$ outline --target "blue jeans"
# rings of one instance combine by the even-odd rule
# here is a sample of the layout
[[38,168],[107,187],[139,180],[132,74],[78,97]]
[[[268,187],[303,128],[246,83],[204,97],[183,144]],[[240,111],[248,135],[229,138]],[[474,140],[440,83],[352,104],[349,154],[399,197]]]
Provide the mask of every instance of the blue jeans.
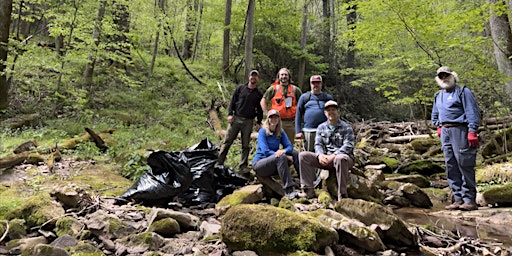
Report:
[[475,202],[476,198],[476,182],[475,177],[476,155],[477,149],[469,146],[468,140],[467,138],[468,130],[467,126],[458,126],[454,127],[442,127],[441,137],[442,147],[445,159],[447,180],[450,187],[453,193],[455,201],[471,202]]
[[[294,186],[295,184],[292,177],[289,166],[287,155],[284,154],[279,157],[275,157],[274,155],[258,160],[254,163],[252,167],[255,173],[260,176],[266,177],[278,174],[281,180],[283,189]],[[298,152],[293,150],[292,155],[294,167],[298,169]]]

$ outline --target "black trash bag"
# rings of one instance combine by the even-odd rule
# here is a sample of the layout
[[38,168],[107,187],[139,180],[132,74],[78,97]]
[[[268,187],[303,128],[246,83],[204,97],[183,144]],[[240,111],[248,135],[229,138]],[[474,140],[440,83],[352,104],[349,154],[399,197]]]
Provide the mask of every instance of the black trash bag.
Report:
[[130,199],[141,202],[147,205],[163,205],[168,203],[173,200],[179,200],[183,205],[188,206],[196,205],[205,206],[211,203],[217,202],[224,196],[232,193],[235,189],[248,184],[248,180],[244,177],[236,173],[230,168],[213,168],[218,159],[218,152],[217,147],[206,138],[199,143],[190,147],[182,152],[170,152],[160,151],[152,153],[148,158],[148,163],[151,169],[142,175],[136,183],[134,184],[120,197],[124,199]]
[[237,189],[241,187],[246,186],[250,181],[244,176],[235,172],[232,168],[227,167],[223,166],[219,166],[214,168],[214,174],[216,197],[216,202],[220,201],[224,196],[233,193]]
[[183,153],[188,160],[188,164],[192,175],[192,182],[189,188],[181,194],[179,196],[180,201],[184,206],[198,205],[203,206],[206,204],[216,202],[216,196],[214,186],[214,167],[218,157],[218,151],[216,146],[214,145],[206,138],[199,143],[188,148]]
[[174,152],[156,151],[149,156],[147,161],[151,169],[143,174],[136,183],[133,184],[124,194],[120,196],[123,199],[131,199],[140,202],[140,201],[151,205],[158,202],[160,204],[168,202],[176,196],[187,189],[192,182],[192,175],[186,159],[182,153]]

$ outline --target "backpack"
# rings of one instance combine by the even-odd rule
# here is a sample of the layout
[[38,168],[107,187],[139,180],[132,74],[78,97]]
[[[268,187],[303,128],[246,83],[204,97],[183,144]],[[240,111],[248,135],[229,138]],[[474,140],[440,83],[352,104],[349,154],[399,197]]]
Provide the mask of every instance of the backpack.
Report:
[[[307,91],[302,106],[302,112],[304,112],[305,111],[304,107],[307,102],[311,99],[311,91]],[[321,92],[318,97],[318,101],[321,101],[326,102],[328,100],[327,93]]]
[[[317,97],[319,97],[319,101],[327,101],[328,97],[327,99],[327,94],[323,92],[321,92],[319,96]],[[304,100],[304,104],[305,104],[310,100],[311,96],[311,91],[307,91],[309,92],[306,92],[306,95]]]
[[[478,111],[480,122],[482,122],[482,120],[483,112],[481,108],[477,105]],[[464,85],[462,85],[460,90],[459,95],[458,95],[461,100],[461,98],[465,88],[467,87]],[[438,95],[440,94],[441,90],[437,91],[434,95],[434,105]]]

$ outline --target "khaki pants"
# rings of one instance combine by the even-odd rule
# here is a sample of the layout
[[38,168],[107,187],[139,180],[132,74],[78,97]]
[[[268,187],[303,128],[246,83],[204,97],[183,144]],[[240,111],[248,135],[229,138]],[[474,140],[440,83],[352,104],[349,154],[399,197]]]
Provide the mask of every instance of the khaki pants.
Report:
[[349,171],[352,167],[354,163],[352,159],[346,154],[340,154],[336,155],[335,160],[326,166],[320,164],[316,153],[304,151],[299,153],[299,163],[301,186],[304,188],[313,188],[316,177],[315,173],[315,168],[325,169],[330,170],[335,170],[338,186],[338,198],[347,197],[347,186]]
[[295,135],[295,120],[281,120],[282,124],[282,126],[292,145],[294,145]]

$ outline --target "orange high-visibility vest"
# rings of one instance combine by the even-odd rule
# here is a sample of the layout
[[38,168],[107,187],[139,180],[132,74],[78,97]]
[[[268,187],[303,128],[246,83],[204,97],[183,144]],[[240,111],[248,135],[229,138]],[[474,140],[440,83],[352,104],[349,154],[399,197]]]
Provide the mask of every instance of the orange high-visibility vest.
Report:
[[297,105],[297,100],[294,92],[293,91],[293,85],[291,84],[288,85],[288,89],[286,93],[286,97],[292,97],[292,106],[286,109],[285,100],[285,95],[283,95],[283,91],[282,87],[279,82],[272,83],[275,93],[271,101],[271,109],[277,110],[280,114],[281,119],[294,119],[295,117]]

